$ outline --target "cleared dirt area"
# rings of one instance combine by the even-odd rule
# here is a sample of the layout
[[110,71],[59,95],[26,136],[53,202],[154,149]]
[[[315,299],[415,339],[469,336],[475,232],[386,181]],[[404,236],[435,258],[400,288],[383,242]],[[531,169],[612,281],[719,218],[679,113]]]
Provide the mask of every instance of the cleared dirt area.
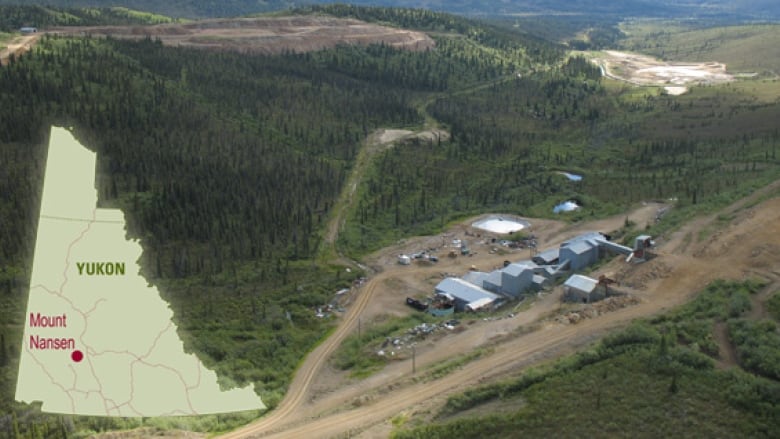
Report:
[[34,35],[25,35],[17,37],[10,41],[4,49],[0,50],[0,65],[7,65],[11,56],[18,56],[29,50],[35,43],[40,36],[36,34]]
[[386,144],[394,142],[414,140],[415,139],[429,141],[448,141],[451,135],[446,131],[438,129],[433,129],[414,132],[416,131],[397,129],[381,129],[375,133],[372,141],[379,144]]
[[[508,309],[497,314],[495,318],[477,321],[463,330],[418,343],[416,351],[417,374],[413,374],[409,360],[392,362],[378,373],[364,380],[354,380],[327,367],[326,358],[348,334],[354,332],[359,319],[365,322],[383,313],[413,312],[396,305],[410,292],[428,290],[446,272],[461,275],[473,264],[486,271],[506,259],[515,260],[529,257],[529,253],[490,254],[468,226],[472,219],[442,236],[409,239],[366,260],[381,271],[358,291],[339,329],[307,358],[296,376],[286,398],[276,410],[257,422],[226,437],[384,437],[392,428],[390,421],[394,416],[436,412],[450,394],[499,377],[517,373],[526,367],[570,353],[637,318],[647,317],[684,303],[715,278],[773,277],[772,262],[780,259],[780,198],[775,197],[747,209],[745,199],[709,217],[698,219],[667,237],[659,237],[658,256],[647,263],[635,265],[616,258],[592,274],[606,273],[614,276],[634,299],[607,309],[572,309],[560,302],[560,289],[540,295],[531,306],[511,316]],[[476,242],[471,247],[476,256],[442,260],[439,264],[399,266],[394,255],[430,245],[442,247],[460,233]],[[551,220],[530,220],[532,230],[546,248],[584,230],[612,231],[624,224],[625,215],[571,227]],[[445,376],[434,380],[415,380],[428,368],[448,358],[488,346],[493,348]],[[660,205],[647,204],[632,212],[629,219],[641,226],[652,220]],[[717,214],[731,218],[726,225],[720,224],[716,233],[706,236],[698,231],[720,221]],[[780,183],[775,183],[756,193],[755,197],[777,192]],[[588,317],[575,322],[560,316],[579,312]]]
[[727,73],[725,64],[716,62],[698,63],[666,62],[644,55],[614,51],[600,52],[591,59],[600,66],[603,76],[641,86],[666,86],[668,94],[679,95],[688,90],[686,86],[696,84],[717,84],[730,82],[734,80],[733,76]]
[[273,17],[207,20],[183,24],[165,24],[149,26],[110,26],[53,28],[47,32],[68,35],[110,36],[116,38],[141,39],[147,37],[158,38],[166,45],[218,50],[229,50],[242,52],[275,54],[285,52],[305,52],[331,48],[341,44],[354,45],[384,44],[401,49],[420,51],[434,47],[434,41],[425,33],[368,23],[359,20],[317,16],[302,16],[298,17]]

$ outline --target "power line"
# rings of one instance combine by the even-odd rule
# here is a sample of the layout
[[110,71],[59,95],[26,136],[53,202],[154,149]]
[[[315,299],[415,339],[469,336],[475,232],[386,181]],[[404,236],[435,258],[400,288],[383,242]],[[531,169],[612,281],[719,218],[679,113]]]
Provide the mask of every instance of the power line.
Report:
[[60,217],[59,216],[43,215],[43,214],[39,216],[42,218],[74,222],[96,223],[119,224],[123,224],[126,222],[122,221],[100,220],[82,218]]

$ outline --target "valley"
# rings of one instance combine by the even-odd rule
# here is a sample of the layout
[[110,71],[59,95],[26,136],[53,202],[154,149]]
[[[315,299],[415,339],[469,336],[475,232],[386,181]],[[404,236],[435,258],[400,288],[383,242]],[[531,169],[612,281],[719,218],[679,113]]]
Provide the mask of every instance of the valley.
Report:
[[[780,163],[777,159],[780,87],[770,59],[742,55],[730,42],[739,41],[761,53],[774,38],[773,25],[705,26],[681,21],[661,32],[657,22],[636,20],[578,29],[576,35],[613,34],[613,45],[583,51],[529,34],[518,20],[479,21],[427,10],[316,5],[271,15],[191,21],[123,10],[9,9],[51,22],[36,35],[7,38],[0,75],[0,191],[9,195],[0,205],[6,229],[1,233],[0,299],[3,431],[18,437],[146,437],[151,434],[237,437],[469,437],[478,430],[486,435],[541,434],[608,431],[618,436],[664,410],[655,395],[680,393],[663,434],[759,435],[777,425],[773,347],[778,334],[770,307],[778,282]],[[194,353],[227,389],[252,385],[269,410],[180,418],[103,418],[53,415],[7,397],[16,375],[38,207],[48,125],[71,126],[79,142],[98,153],[95,183],[100,207],[123,210],[127,235],[142,245],[141,273],[169,305],[186,353]],[[562,278],[493,310],[433,318],[407,305],[407,297],[424,304],[442,279],[498,269],[590,231],[600,231],[625,246],[647,233],[657,244],[650,259],[637,265],[615,256],[576,272],[614,280],[617,294],[600,303],[565,303]],[[508,236],[475,228],[475,220],[502,217],[521,219],[529,227]],[[549,404],[587,406],[559,419],[533,415],[540,406],[538,391]],[[620,396],[619,380],[649,387],[646,411],[641,398]],[[578,379],[605,390],[566,393]],[[751,422],[724,423],[714,417],[715,408]],[[767,393],[716,393],[741,384]],[[602,403],[614,410],[621,400],[633,408],[620,414],[597,409]],[[708,393],[699,385],[708,379],[729,383]],[[548,18],[574,30],[578,21],[552,14]],[[760,349],[744,341],[759,333],[764,341]],[[721,306],[706,317],[689,310]]]

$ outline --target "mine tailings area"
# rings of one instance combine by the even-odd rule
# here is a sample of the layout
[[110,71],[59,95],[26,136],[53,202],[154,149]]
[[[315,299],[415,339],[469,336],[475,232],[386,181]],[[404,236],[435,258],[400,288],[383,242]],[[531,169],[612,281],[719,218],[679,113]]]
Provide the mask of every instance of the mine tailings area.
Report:
[[63,35],[77,35],[110,36],[114,38],[141,39],[148,37],[158,39],[165,45],[220,50],[231,50],[248,53],[278,54],[284,52],[305,52],[332,48],[342,44],[355,45],[385,44],[400,49],[419,51],[435,47],[435,41],[425,33],[374,24],[352,19],[310,16],[296,16],[206,20],[181,24],[166,24],[147,26],[108,26],[51,28],[48,32]]

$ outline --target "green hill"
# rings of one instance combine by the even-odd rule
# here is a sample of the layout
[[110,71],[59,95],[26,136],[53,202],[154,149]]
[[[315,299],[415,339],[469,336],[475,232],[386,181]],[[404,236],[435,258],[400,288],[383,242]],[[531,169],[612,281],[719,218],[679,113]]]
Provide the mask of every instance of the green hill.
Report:
[[[602,79],[598,69],[582,58],[569,56],[564,48],[511,27],[494,26],[446,14],[420,10],[332,6],[297,10],[343,16],[425,30],[437,41],[433,51],[407,52],[384,45],[338,47],[318,52],[259,55],[169,47],[148,38],[140,41],[43,36],[35,49],[0,70],[0,194],[0,319],[1,351],[0,404],[9,433],[19,437],[52,437],[154,424],[157,420],[65,417],[41,414],[37,407],[13,403],[12,399],[31,263],[48,128],[52,124],[72,126],[81,143],[98,152],[98,190],[101,205],[121,208],[126,214],[129,236],[142,240],[144,275],[164,292],[186,346],[228,382],[255,384],[267,405],[278,404],[300,359],[325,335],[336,320],[316,318],[316,311],[363,273],[316,260],[324,229],[366,137],[376,128],[417,128],[435,124],[453,133],[451,142],[411,142],[378,154],[358,188],[338,249],[353,258],[407,235],[436,231],[453,219],[495,209],[549,217],[556,202],[576,198],[584,208],[566,218],[573,221],[622,212],[627,206],[649,198],[679,198],[682,215],[724,203],[748,188],[779,177],[778,100],[766,98],[778,90],[774,81],[743,82],[739,86],[701,87],[682,97],[665,96],[652,89],[638,89]],[[88,13],[35,8],[21,11],[59,23],[149,22],[163,18],[117,10],[94,17]],[[250,414],[176,420],[183,428],[213,432],[247,421]],[[557,173],[561,168],[584,175],[582,183],[569,182]]]
[[[399,7],[427,9],[462,14],[486,16],[535,14],[540,15],[575,14],[592,16],[631,17],[690,17],[694,16],[727,17],[734,19],[780,19],[780,6],[772,0],[708,1],[690,1],[666,0],[661,1],[639,0],[630,0],[615,2],[606,2],[595,0],[514,0],[500,2],[483,0],[354,0],[347,3],[364,6]],[[280,10],[310,4],[345,3],[340,1],[304,0],[226,0],[215,2],[207,2],[195,0],[174,0],[163,2],[147,0],[123,0],[118,4],[136,10],[150,11],[173,17],[225,17]],[[102,0],[38,0],[37,4],[67,8],[94,7],[110,7],[118,5],[116,1]],[[0,0],[0,4],[19,4],[18,0]]]
[[765,73],[780,72],[780,60],[776,55],[776,48],[780,46],[780,25],[772,24],[759,24],[724,26],[708,26],[706,22],[637,20],[624,23],[620,26],[626,37],[618,43],[625,49],[653,55],[672,61],[716,61],[726,63],[731,72],[750,72]]
[[[129,235],[142,240],[144,276],[159,287],[172,309],[185,346],[228,382],[255,384],[265,403],[272,407],[281,399],[297,363],[329,329],[335,320],[316,318],[316,309],[332,300],[334,292],[349,286],[362,273],[313,261],[324,225],[366,135],[377,128],[421,126],[425,117],[418,110],[419,98],[461,89],[509,75],[521,67],[559,58],[564,51],[553,45],[529,39],[533,52],[525,53],[525,37],[488,30],[458,34],[459,30],[478,31],[483,25],[436,13],[417,24],[446,30],[435,51],[405,52],[387,46],[345,47],[311,53],[268,56],[165,47],[158,42],[43,36],[33,50],[0,70],[0,178],[2,230],[0,234],[0,334],[7,343],[3,346],[0,409],[12,419],[19,437],[35,437],[64,429],[68,433],[128,428],[152,421],[54,416],[12,401],[25,301],[28,287],[48,129],[51,124],[71,126],[81,142],[98,153],[98,187],[100,205],[121,208],[126,214]],[[195,418],[180,422],[189,428],[211,431],[246,421],[246,415]],[[389,20],[416,20],[403,11],[384,17]]]
[[105,25],[138,25],[168,23],[177,21],[167,16],[151,13],[138,11],[122,7],[98,8],[55,8],[40,6],[27,6],[5,5],[0,4],[0,31],[15,31],[24,26],[35,26],[41,28],[53,26],[82,26]]

